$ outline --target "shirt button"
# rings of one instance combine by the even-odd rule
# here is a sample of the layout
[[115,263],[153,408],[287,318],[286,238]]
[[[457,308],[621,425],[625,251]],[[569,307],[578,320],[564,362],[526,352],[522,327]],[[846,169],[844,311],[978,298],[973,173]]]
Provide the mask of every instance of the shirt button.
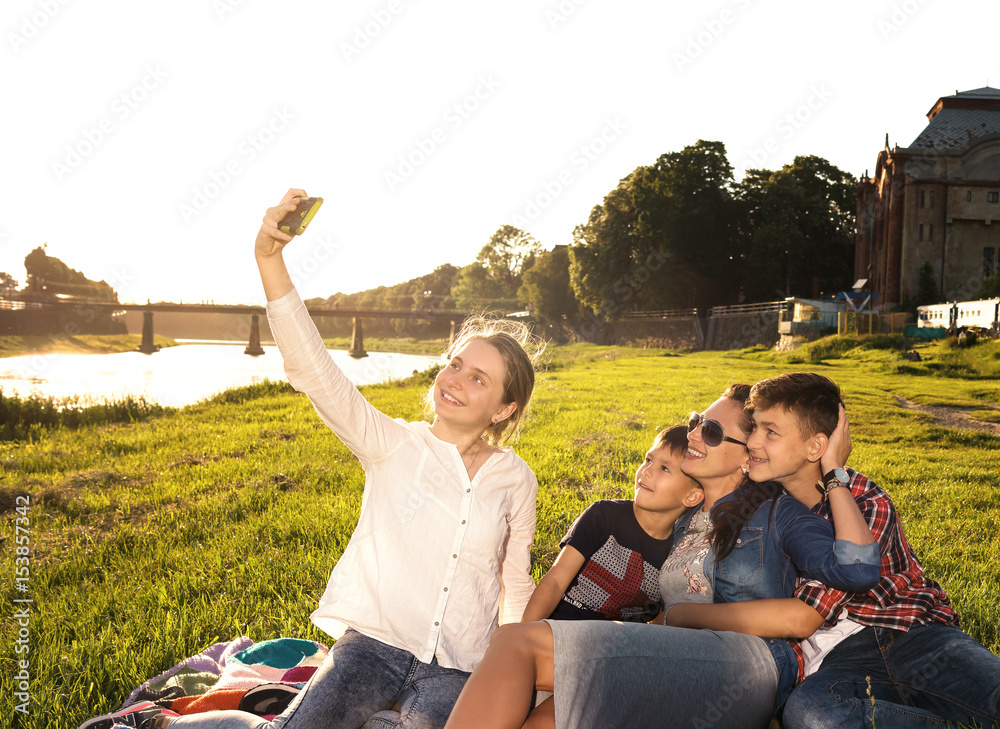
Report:
[[453,554],[453,558],[457,559],[457,554]]
[[437,621],[435,621],[434,625],[437,626],[439,626],[439,622]]
[[467,489],[466,491],[467,493],[471,492],[471,489]]
[[447,592],[448,590],[448,589],[446,586],[444,589],[444,592]]
[[466,520],[463,519],[461,523],[464,524],[466,524]]

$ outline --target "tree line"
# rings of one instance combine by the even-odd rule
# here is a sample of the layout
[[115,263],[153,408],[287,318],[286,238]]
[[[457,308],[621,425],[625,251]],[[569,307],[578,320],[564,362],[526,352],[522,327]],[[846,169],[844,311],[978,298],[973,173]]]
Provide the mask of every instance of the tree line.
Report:
[[[449,323],[419,319],[419,313],[428,309],[513,312],[526,310],[543,323],[573,326],[580,317],[614,320],[631,311],[698,308],[834,293],[851,285],[853,272],[856,180],[821,157],[801,156],[779,170],[750,170],[737,182],[722,142],[701,140],[679,151],[666,153],[624,177],[574,230],[572,244],[547,250],[530,234],[512,225],[500,225],[472,263],[461,268],[446,263],[425,275],[394,285],[307,301],[312,305],[349,308],[401,308],[414,312],[408,319],[365,321],[366,333],[385,335],[447,336]],[[25,260],[28,277],[25,293],[88,294],[99,300],[118,300],[105,282],[94,282],[46,254],[43,247],[32,251]],[[332,318],[321,321],[321,331],[328,336],[349,334],[350,322]]]
[[[581,316],[616,319],[631,311],[697,308],[835,293],[851,285],[853,278],[856,179],[817,156],[799,156],[779,170],[751,170],[737,183],[722,142],[701,140],[679,151],[664,154],[651,164],[638,167],[620,181],[574,230],[572,245],[546,250],[529,234],[511,225],[501,225],[470,265],[460,268],[445,263],[430,274],[399,284],[351,294],[338,293],[309,303],[330,306],[388,308],[518,311],[527,309],[543,323],[573,323]],[[399,320],[383,326],[402,332],[415,328],[412,320]]]
[[93,281],[81,272],[68,266],[61,260],[46,253],[47,243],[32,250],[24,259],[26,281],[23,289],[17,290],[18,282],[8,272],[0,272],[0,296],[7,298],[16,297],[31,300],[73,299],[117,303],[118,297],[114,289],[105,281]]

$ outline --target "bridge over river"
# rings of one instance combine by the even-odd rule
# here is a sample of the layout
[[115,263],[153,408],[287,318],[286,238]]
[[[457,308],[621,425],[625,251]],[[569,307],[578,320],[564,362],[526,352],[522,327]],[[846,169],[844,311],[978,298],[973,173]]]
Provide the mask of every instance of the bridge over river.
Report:
[[[265,354],[260,342],[260,330],[259,317],[267,314],[264,306],[215,304],[189,304],[168,302],[140,304],[127,304],[81,301],[39,302],[5,300],[0,302],[7,309],[66,311],[81,317],[98,312],[109,315],[130,312],[143,312],[142,340],[137,350],[147,354],[154,354],[160,347],[153,343],[154,313],[217,314],[241,314],[250,316],[251,322],[249,341],[245,353],[254,356]],[[468,313],[455,310],[428,309],[362,309],[315,307],[306,306],[311,317],[330,317],[349,318],[353,319],[350,356],[359,358],[367,356],[364,346],[362,319],[450,320],[452,339],[458,326],[468,317]]]

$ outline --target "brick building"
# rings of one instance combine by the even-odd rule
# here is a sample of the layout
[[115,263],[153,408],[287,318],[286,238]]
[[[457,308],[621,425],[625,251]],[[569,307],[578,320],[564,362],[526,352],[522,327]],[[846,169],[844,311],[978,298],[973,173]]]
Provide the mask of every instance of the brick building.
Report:
[[885,147],[879,154],[874,175],[860,178],[857,194],[858,208],[855,260],[855,278],[868,279],[874,308],[889,310],[917,294],[919,272],[924,263],[930,263],[941,295],[948,301],[968,299],[975,294],[984,278],[997,272],[1000,250],[1000,89],[986,87],[939,98],[927,115],[929,124],[908,147],[890,147],[887,134]]

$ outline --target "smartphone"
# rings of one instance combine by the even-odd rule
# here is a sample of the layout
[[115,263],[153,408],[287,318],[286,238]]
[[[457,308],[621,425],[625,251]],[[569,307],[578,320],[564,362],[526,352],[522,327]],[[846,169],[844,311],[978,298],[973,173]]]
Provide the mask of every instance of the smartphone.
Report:
[[294,235],[299,235],[304,232],[323,202],[323,198],[314,197],[298,198],[297,208],[280,221],[278,229],[287,234]]

